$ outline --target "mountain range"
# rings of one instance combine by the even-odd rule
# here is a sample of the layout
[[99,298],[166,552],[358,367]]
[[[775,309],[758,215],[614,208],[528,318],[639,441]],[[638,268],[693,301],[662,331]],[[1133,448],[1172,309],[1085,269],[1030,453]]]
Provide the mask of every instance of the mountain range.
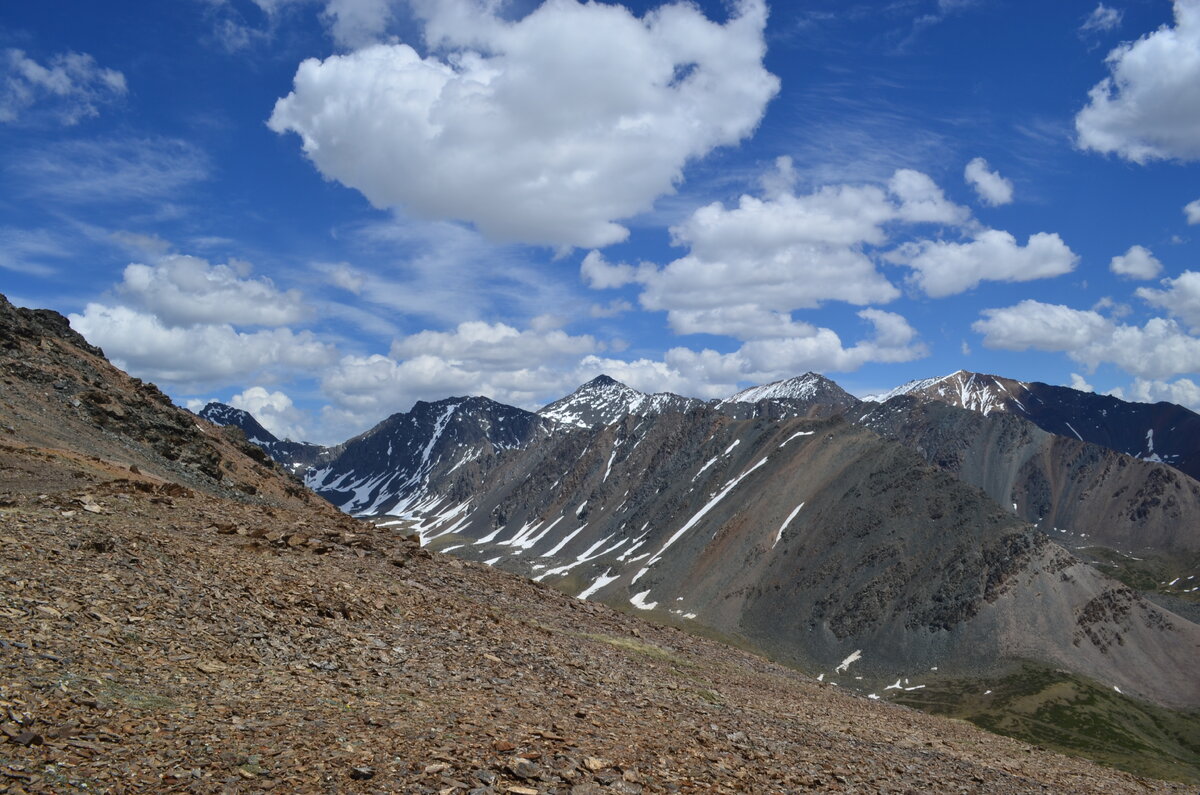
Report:
[[[725,400],[704,401],[665,393],[647,395],[602,375],[535,413],[472,396],[419,404],[323,454],[304,474],[305,484],[346,512],[417,532],[428,547],[522,574],[561,590],[732,639],[779,659],[844,681],[849,668],[869,687],[930,672],[978,677],[1030,660],[1083,674],[1150,701],[1180,707],[1200,707],[1200,684],[1189,663],[1200,646],[1192,578],[1200,567],[1200,484],[1185,471],[1200,443],[1197,415],[1173,404],[1141,405],[1056,387],[961,372],[861,401],[817,373],[745,390]],[[1150,570],[1166,578],[1146,588],[1129,581]]]

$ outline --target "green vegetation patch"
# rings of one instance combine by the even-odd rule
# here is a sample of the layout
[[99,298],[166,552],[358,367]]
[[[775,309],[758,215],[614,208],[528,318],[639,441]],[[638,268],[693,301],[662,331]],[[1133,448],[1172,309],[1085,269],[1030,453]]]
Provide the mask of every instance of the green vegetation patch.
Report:
[[965,719],[985,729],[1064,753],[1083,757],[1142,776],[1200,784],[1200,712],[1177,712],[1133,699],[1089,679],[1029,663],[1013,674],[992,680],[947,680],[929,683],[923,690],[899,693],[893,701],[936,714]]
[[[1153,592],[1168,594],[1188,601],[1200,603],[1200,591],[1190,591],[1194,587],[1200,586],[1200,554],[1176,554],[1169,557],[1156,557],[1148,555],[1143,558],[1123,554],[1105,547],[1091,547],[1083,549],[1077,549],[1073,552],[1107,575],[1117,579],[1129,587],[1144,593]],[[1186,580],[1190,576],[1196,576],[1191,580]],[[1178,580],[1174,586],[1169,583]]]

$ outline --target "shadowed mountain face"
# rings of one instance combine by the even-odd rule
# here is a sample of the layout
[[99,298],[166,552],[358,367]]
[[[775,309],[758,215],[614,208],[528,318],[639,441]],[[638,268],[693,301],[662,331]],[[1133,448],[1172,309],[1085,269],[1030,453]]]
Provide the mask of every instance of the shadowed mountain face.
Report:
[[531,576],[559,589],[740,638],[780,659],[828,668],[859,651],[858,672],[880,677],[907,676],[934,667],[971,674],[999,669],[1018,659],[1034,659],[1086,674],[1146,698],[1172,704],[1200,704],[1200,691],[1185,659],[1200,641],[1200,628],[1153,605],[1087,566],[976,489],[925,463],[906,447],[845,422],[734,420],[708,408],[689,412],[630,417],[608,426],[554,435],[499,457],[473,489],[442,495],[427,490],[419,503],[394,513],[434,548]]
[[330,457],[337,450],[312,443],[281,440],[265,428],[248,412],[213,400],[199,412],[199,416],[218,426],[239,428],[249,442],[260,447],[273,459],[295,474],[301,474],[308,468]]
[[434,403],[417,402],[410,412],[395,414],[365,433],[346,442],[328,460],[308,470],[304,480],[309,487],[348,513],[369,516],[413,510],[437,500],[462,499],[475,491],[505,451],[523,448],[549,437],[557,423],[540,416],[481,397],[448,398]]
[[1046,432],[1017,414],[1003,411],[976,412],[910,395],[892,398],[886,403],[864,403],[850,417],[858,423],[919,452],[926,460],[983,489],[1002,506],[1010,506],[1017,515],[1036,524],[1052,538],[1078,546],[1102,545],[1129,553],[1156,552],[1170,554],[1200,551],[1200,483],[1171,467],[1117,453],[1105,447]]
[[[977,676],[1026,658],[1066,668],[1163,704],[1200,704],[1200,687],[1182,662],[1200,645],[1200,627],[1149,603],[1075,559],[1051,539],[1086,539],[1123,549],[1196,549],[1196,526],[1178,519],[1194,515],[1200,500],[1193,482],[1168,468],[1046,433],[1015,413],[970,411],[913,396],[863,405],[823,378],[809,375],[708,404],[667,395],[649,396],[602,377],[536,415],[482,398],[452,398],[394,415],[307,473],[306,483],[345,511],[409,526],[433,547],[530,576],[562,590],[736,637],[783,660],[829,668],[854,654],[859,675],[904,676],[934,668]],[[857,423],[806,418],[848,412]]]
[[997,412],[1008,412],[1027,419],[1049,433],[1093,443],[1144,460],[1168,464],[1195,479],[1200,478],[1200,415],[1181,406],[1163,402],[1152,404],[1126,402],[1113,397],[1035,382],[1026,383],[1000,377],[959,371],[948,376],[912,382],[873,399],[882,402],[899,395],[910,395],[921,400],[932,400],[975,411],[987,416]]

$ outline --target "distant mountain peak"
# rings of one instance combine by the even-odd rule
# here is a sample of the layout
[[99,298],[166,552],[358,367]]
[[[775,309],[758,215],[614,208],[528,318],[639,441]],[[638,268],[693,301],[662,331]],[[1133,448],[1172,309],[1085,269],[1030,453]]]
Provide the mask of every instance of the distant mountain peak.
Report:
[[653,394],[644,393],[626,385],[607,375],[602,374],[585,383],[570,394],[539,409],[538,414],[563,424],[589,428],[598,425],[608,425],[630,414],[656,414],[668,411],[685,411],[705,405],[703,401],[666,392]]
[[210,401],[197,415],[219,426],[234,426],[240,428],[246,436],[247,440],[260,446],[280,441],[277,437],[262,426],[253,415],[246,411],[218,401]]
[[805,374],[745,389],[721,401],[721,405],[736,403],[755,403],[762,400],[777,399],[787,399],[810,400],[826,396],[843,396],[854,399],[834,382],[822,375],[810,371]]
[[1184,407],[1167,403],[1152,404],[1124,401],[1117,398],[1039,382],[1026,382],[995,375],[959,370],[948,375],[912,381],[884,393],[863,398],[868,402],[882,403],[899,396],[909,396],[920,401],[935,401],[987,415],[994,412],[1007,412],[1027,419],[1049,433],[1096,444],[1141,459],[1165,463],[1195,478],[1200,478],[1200,444],[1200,416]]
[[863,400],[881,403],[898,396],[905,395],[937,400],[987,415],[994,410],[1004,411],[1024,408],[1021,403],[1023,393],[1027,388],[1026,383],[994,375],[977,373],[960,369],[947,375],[911,381],[882,394],[866,396]]

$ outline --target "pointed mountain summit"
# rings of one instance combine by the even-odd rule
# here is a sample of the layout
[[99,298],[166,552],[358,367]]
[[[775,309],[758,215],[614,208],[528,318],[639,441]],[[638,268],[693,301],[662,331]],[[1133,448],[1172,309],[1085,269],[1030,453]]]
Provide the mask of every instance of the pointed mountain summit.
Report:
[[810,400],[828,395],[854,403],[858,402],[833,381],[821,375],[810,371],[803,375],[745,389],[722,401],[721,404],[738,402],[751,403],[766,399],[793,399]]
[[899,395],[911,395],[919,399],[934,400],[987,415],[994,410],[1023,412],[1024,407],[1018,395],[1027,394],[1030,384],[998,376],[959,370],[949,375],[911,381],[885,393],[866,397],[867,402],[884,402]]
[[913,381],[883,394],[867,397],[866,401],[883,402],[900,395],[910,395],[922,401],[936,401],[988,415],[993,412],[1008,412],[1027,419],[1049,433],[1099,445],[1140,459],[1167,464],[1195,479],[1200,479],[1200,415],[1179,405],[1163,402],[1153,404],[1129,402],[1110,396],[1037,382],[1028,383],[998,376],[960,370],[947,376]]
[[470,492],[506,450],[522,448],[549,435],[553,423],[533,413],[482,397],[453,397],[430,403],[418,400],[409,412],[394,414],[366,432],[342,444],[336,456],[319,467],[312,468],[305,474],[305,484],[347,513],[358,515],[404,514],[410,506],[421,504],[436,489],[440,495],[458,495]]
[[266,444],[280,442],[278,438],[262,426],[250,412],[216,401],[210,401],[197,415],[219,426],[232,426],[241,429],[245,434],[249,442],[262,446]]
[[551,403],[538,410],[538,415],[564,424],[587,428],[599,425],[609,425],[628,415],[659,414],[665,412],[685,412],[705,405],[704,401],[669,393],[647,394],[631,388],[607,375],[600,375],[584,384],[569,395]]
[[274,460],[296,475],[333,454],[333,449],[313,443],[281,440],[265,428],[250,412],[216,401],[210,401],[197,415],[218,426],[237,427],[245,434],[247,441],[261,448]]

